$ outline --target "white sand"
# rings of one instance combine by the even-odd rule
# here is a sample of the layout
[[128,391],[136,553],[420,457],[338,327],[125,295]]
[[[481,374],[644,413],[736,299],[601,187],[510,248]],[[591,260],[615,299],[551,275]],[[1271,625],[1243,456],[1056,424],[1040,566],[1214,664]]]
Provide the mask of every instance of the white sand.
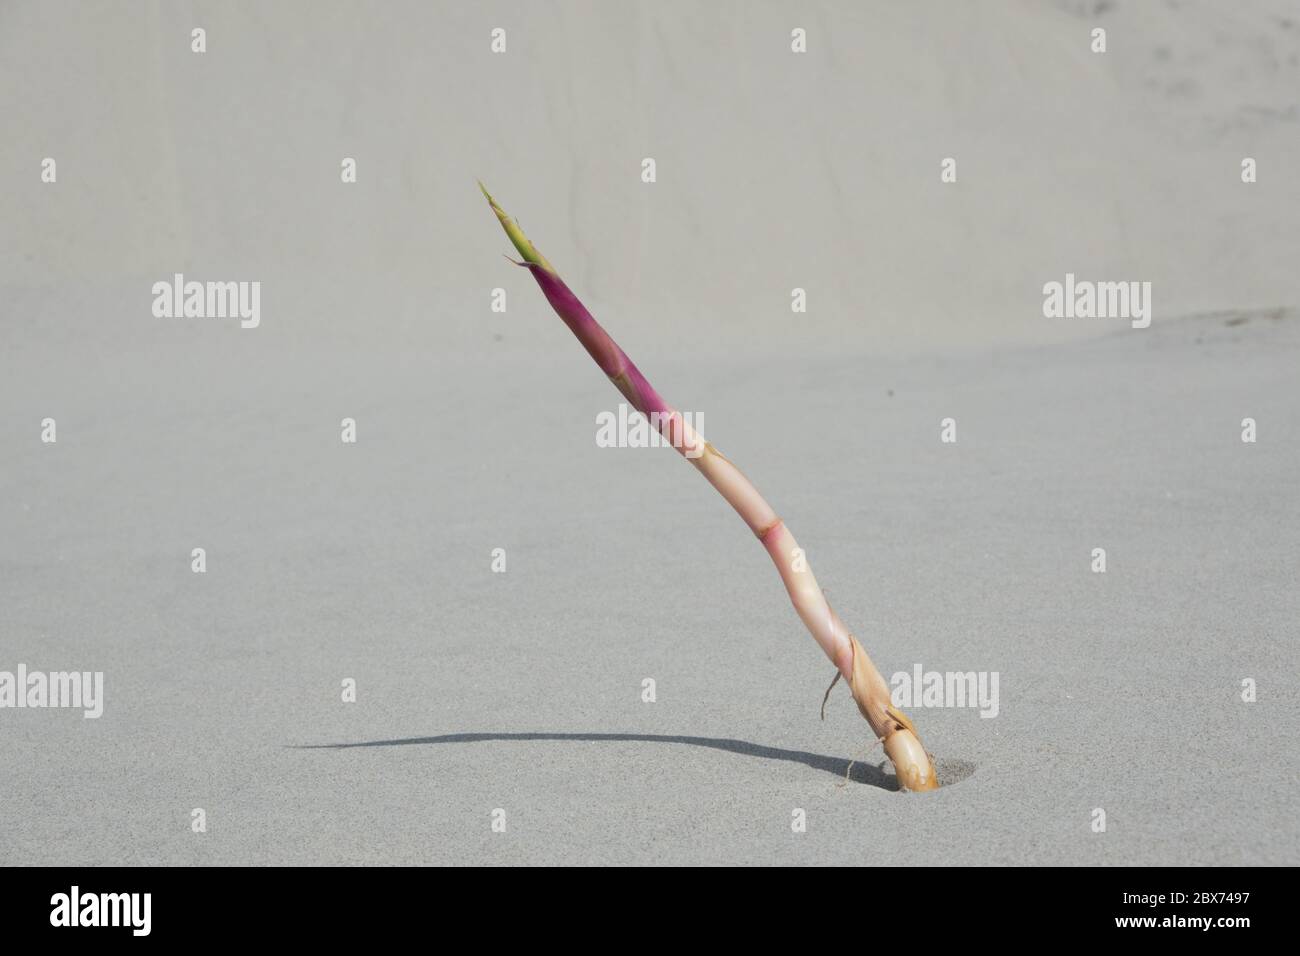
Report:
[[[0,709],[0,863],[526,862],[1300,863],[1296,797],[1300,321],[1297,306],[1300,17],[1292,4],[1121,4],[1095,18],[1080,4],[975,4],[866,13],[863,6],[537,5],[356,7],[199,5],[199,16],[26,3],[0,9],[0,174],[0,668],[104,670],[105,714]],[[877,751],[838,786],[866,731],[841,686],[822,725],[816,711],[832,670],[794,615],[765,554],[712,490],[667,450],[596,449],[594,418],[618,397],[543,303],[476,191],[481,176],[668,399],[704,415],[707,435],[754,478],[806,546],[823,586],[882,668],[999,671],[1000,713],[914,708],[925,741],[959,784],[922,798],[891,793]],[[150,286],[173,275],[262,282],[262,325],[152,317]],[[1155,322],[1043,318],[1041,287],[1064,276],[1153,282]],[[1088,52],[1088,30],[1107,27],[1109,53]],[[508,28],[508,53],[487,52],[491,27]],[[937,182],[941,157],[958,158],[958,183]],[[339,183],[341,157],[358,158],[360,182]],[[809,30],[809,53],[789,53],[791,27]],[[193,25],[207,27],[209,53],[188,52]],[[339,443],[342,417],[358,419],[358,445]],[[1260,182],[1240,183],[1241,157],[1258,159]],[[41,157],[58,159],[58,184],[39,182]],[[641,157],[657,158],[658,183],[639,182]],[[58,444],[38,441],[42,418],[58,419]],[[508,573],[489,573],[492,548],[508,549]],[[790,314],[794,286],[808,289],[808,314]],[[937,440],[946,416],[958,419],[957,445]],[[207,810],[209,833],[189,832],[192,808]],[[505,316],[487,308],[496,285],[510,296]],[[1093,547],[1107,548],[1107,574],[1088,570]],[[209,572],[190,573],[190,548],[202,546]],[[357,704],[338,701],[344,677],[358,681]],[[1246,416],[1259,422],[1258,443],[1239,441]],[[807,833],[791,833],[792,809],[807,810]],[[658,702],[641,703],[643,678],[656,679]]]

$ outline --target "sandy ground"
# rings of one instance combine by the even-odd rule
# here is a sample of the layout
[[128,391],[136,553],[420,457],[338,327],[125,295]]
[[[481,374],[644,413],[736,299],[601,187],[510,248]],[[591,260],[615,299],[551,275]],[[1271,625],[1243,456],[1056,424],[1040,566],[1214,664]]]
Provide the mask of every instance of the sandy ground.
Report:
[[[1078,345],[900,362],[864,356],[807,362],[792,376],[785,361],[676,366],[723,450],[746,467],[796,530],[833,601],[884,669],[999,671],[999,716],[944,709],[913,711],[941,765],[967,779],[932,796],[890,793],[876,753],[841,787],[866,728],[840,687],[822,725],[816,711],[832,670],[798,622],[763,551],[706,484],[667,449],[596,449],[590,419],[608,388],[574,348],[541,363],[453,364],[398,354],[367,359],[368,398],[355,448],[309,412],[358,359],[312,355],[302,377],[258,376],[237,390],[187,348],[147,363],[168,386],[106,412],[92,387],[62,400],[65,429],[56,447],[31,443],[8,421],[3,596],[6,660],[105,671],[106,714],[97,721],[60,711],[3,711],[1,831],[6,862],[92,862],[775,861],[877,863],[1297,862],[1296,770],[1297,362],[1300,324],[1290,315],[1193,319]],[[192,575],[187,556],[195,543],[208,549],[209,571]],[[937,421],[953,413],[959,442],[941,445]],[[1240,417],[1260,422],[1259,443],[1239,442]],[[208,811],[209,833],[188,832],[191,808]],[[492,548],[507,549],[507,573],[489,572]],[[1108,549],[1107,573],[1089,570],[1094,546]],[[357,703],[340,703],[342,678],[358,681]],[[1257,703],[1239,700],[1241,678],[1258,681]],[[808,832],[791,833],[793,809],[807,810]],[[493,809],[507,810],[507,833],[490,831]],[[1107,833],[1089,829],[1095,807],[1108,812]],[[641,702],[643,678],[656,679],[657,702]]]
[[[0,863],[1300,863],[1297,817],[1300,326],[1294,270],[1300,255],[1295,108],[1297,23],[1293,4],[1173,5],[989,4],[926,12],[809,6],[810,53],[789,53],[791,15],[775,5],[562,5],[315,7],[88,8],[19,4],[0,8],[3,61],[0,222],[0,668],[104,671],[105,713],[0,708]],[[798,536],[833,603],[884,670],[998,671],[1000,710],[911,709],[950,786],[926,796],[897,793],[842,685],[817,720],[831,668],[798,621],[764,552],[711,488],[666,449],[598,449],[594,417],[618,398],[530,286],[472,182],[483,177],[669,400],[704,416],[704,430],[764,491]],[[1154,324],[1043,318],[1041,286],[1066,274],[1154,283]],[[262,325],[153,317],[150,287],[172,275],[263,282]],[[1093,20],[1110,28],[1110,53],[1086,51]],[[959,183],[938,184],[938,158],[959,156]],[[339,157],[359,157],[360,182],[339,184]],[[190,54],[187,31],[202,19],[210,52]],[[1261,182],[1240,183],[1241,156],[1259,156]],[[509,27],[509,53],[486,51],[495,25]],[[790,314],[791,287],[808,288],[809,313]],[[44,155],[58,157],[58,184],[38,180]],[[659,158],[659,182],[638,180],[644,155]],[[358,420],[357,444],[339,441],[341,418]],[[40,443],[42,418],[57,419],[58,443]],[[939,442],[944,417],[957,419],[957,443]],[[190,572],[193,547],[207,549],[207,573]],[[509,293],[505,315],[488,310],[496,286]],[[1258,442],[1240,441],[1244,417],[1258,422]]]

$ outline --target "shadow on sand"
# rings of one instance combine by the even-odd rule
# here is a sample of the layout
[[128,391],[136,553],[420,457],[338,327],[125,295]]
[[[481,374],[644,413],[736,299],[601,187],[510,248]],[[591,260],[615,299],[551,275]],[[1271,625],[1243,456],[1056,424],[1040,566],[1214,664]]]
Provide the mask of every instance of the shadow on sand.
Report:
[[[734,739],[690,736],[625,733],[584,733],[520,732],[516,733],[462,733],[397,739],[310,745],[299,745],[294,749],[343,749],[421,745],[478,743],[498,741],[623,742],[674,744],[702,747],[755,758],[797,763],[834,775],[838,778],[891,791],[899,790],[895,776],[875,764],[859,761],[852,762],[845,758],[770,747]],[[877,758],[883,761],[883,755],[875,754]]]

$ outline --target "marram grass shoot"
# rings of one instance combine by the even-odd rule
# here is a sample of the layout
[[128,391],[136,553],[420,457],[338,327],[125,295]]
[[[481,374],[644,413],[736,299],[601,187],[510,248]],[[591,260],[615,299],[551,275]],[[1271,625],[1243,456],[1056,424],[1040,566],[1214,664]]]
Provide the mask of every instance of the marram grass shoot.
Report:
[[742,518],[772,558],[801,620],[838,671],[834,680],[845,679],[858,708],[894,766],[902,789],[925,792],[939,787],[934,765],[910,719],[891,702],[890,688],[865,651],[831,607],[790,530],[742,472],[698,432],[684,416],[666,402],[574,294],[518,226],[480,183],[480,188],[523,261],[516,263],[529,270],[549,303],[627,402],[655,425],[672,446],[704,476]]

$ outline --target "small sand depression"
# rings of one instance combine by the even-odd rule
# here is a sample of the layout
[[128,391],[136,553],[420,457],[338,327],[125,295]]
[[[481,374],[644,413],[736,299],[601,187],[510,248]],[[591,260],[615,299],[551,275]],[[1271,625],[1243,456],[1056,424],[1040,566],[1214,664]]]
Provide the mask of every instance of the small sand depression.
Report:
[[955,785],[965,780],[974,774],[976,770],[976,764],[970,761],[954,758],[941,758],[935,760],[936,771],[938,775],[941,789]]
[[[974,774],[976,770],[976,764],[971,761],[955,758],[932,758],[940,781],[939,791],[960,783]],[[898,792],[902,789],[899,785],[891,763],[886,760],[875,765],[882,778],[879,785],[885,789]]]

